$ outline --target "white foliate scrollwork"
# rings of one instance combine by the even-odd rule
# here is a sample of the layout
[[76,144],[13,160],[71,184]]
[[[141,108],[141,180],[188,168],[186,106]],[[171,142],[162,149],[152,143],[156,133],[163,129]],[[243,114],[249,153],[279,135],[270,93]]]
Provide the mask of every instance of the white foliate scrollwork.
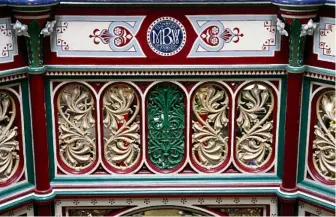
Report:
[[92,165],[96,158],[95,128],[94,109],[94,100],[88,89],[82,85],[76,84],[69,84],[60,93],[57,100],[59,131],[59,142],[60,148],[59,153],[62,160],[67,166],[77,171],[84,169]]
[[241,91],[238,97],[238,112],[239,114],[237,120],[238,130],[236,140],[236,156],[239,162],[248,168],[255,169],[265,165],[269,160],[272,154],[273,149],[272,146],[272,137],[273,139],[272,129],[273,125],[272,114],[274,106],[274,97],[271,91],[265,86],[255,84],[247,87]]
[[317,102],[317,115],[318,123],[314,126],[315,128],[314,135],[315,133],[315,138],[313,142],[313,162],[316,169],[319,174],[329,181],[335,181],[335,177],[336,169],[335,170],[336,162],[335,154],[336,144],[336,139],[335,135],[336,131],[336,101],[335,92],[329,91],[320,96]]
[[192,101],[193,111],[195,117],[193,121],[193,130],[192,141],[193,145],[192,150],[192,157],[197,164],[202,167],[207,169],[216,168],[224,162],[227,156],[228,148],[228,130],[227,126],[228,122],[227,114],[228,110],[228,97],[226,91],[214,85],[208,85],[210,86],[202,87],[197,89]]
[[140,101],[133,89],[126,85],[114,85],[107,90],[103,98],[103,107],[104,115],[103,113],[104,135],[104,139],[105,143],[104,148],[104,156],[108,163],[114,168],[120,170],[128,169],[138,162],[140,155],[140,141],[139,110]]
[[303,24],[302,27],[300,37],[307,35],[311,36],[313,35],[315,30],[316,30],[318,23],[313,22],[313,21],[314,20],[310,19],[307,24]]
[[288,36],[288,33],[285,28],[285,23],[281,20],[278,18],[277,19],[277,29],[281,36],[282,35]]
[[7,94],[2,92],[0,95],[0,183],[5,182],[13,176],[17,170],[20,162],[19,151],[19,143],[16,139],[17,133],[17,127],[13,125],[16,115],[16,110],[14,100]]

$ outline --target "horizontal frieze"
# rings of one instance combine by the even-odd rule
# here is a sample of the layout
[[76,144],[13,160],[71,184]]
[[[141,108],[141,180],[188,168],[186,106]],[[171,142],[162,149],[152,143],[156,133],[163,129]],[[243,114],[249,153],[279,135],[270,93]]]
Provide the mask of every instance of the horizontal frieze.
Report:
[[56,176],[88,174],[135,174],[168,173],[195,174],[199,173],[262,174],[276,174],[277,169],[278,131],[278,122],[281,82],[277,79],[269,81],[215,81],[201,82],[193,81],[177,82],[157,81],[117,82],[73,81],[51,80],[51,95],[53,103],[54,146],[55,172]]
[[276,15],[218,15],[214,14],[198,15],[179,14],[175,16],[170,16],[147,15],[145,14],[140,16],[127,15],[109,16],[79,16],[59,15],[55,17],[56,21],[55,30],[51,38],[51,51],[56,53],[56,57],[103,58],[140,58],[151,61],[154,59],[169,59],[173,62],[177,58],[191,59],[207,58],[212,57],[219,58],[226,57],[230,58],[245,57],[275,57],[275,51],[280,51],[280,36],[276,30]]

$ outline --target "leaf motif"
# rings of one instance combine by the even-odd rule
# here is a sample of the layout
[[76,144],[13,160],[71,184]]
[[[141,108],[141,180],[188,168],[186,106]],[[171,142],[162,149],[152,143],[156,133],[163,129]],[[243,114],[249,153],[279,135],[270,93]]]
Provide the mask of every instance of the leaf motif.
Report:
[[104,155],[110,165],[114,168],[120,170],[124,170],[133,166],[139,160],[140,154],[140,150],[139,146],[140,142],[140,127],[138,122],[134,120],[139,112],[139,100],[135,92],[130,86],[122,84],[123,85],[114,85],[108,88],[103,98],[104,121],[103,121],[105,129],[109,129],[110,133],[109,137],[105,136],[105,141]]
[[93,115],[94,101],[92,96],[87,88],[79,84],[69,84],[63,88],[58,97],[58,105],[59,121],[58,119],[59,127],[59,142],[61,149],[59,153],[63,162],[69,167],[77,171],[84,169],[92,165],[96,156],[96,145],[94,141],[95,135],[95,120]]
[[18,128],[14,125],[14,121],[16,117],[16,109],[14,99],[10,96],[4,92],[0,92],[0,182],[6,182],[8,179],[12,178],[16,171],[20,162],[19,152],[20,148],[19,147],[19,143],[17,140],[17,130]]
[[[272,140],[273,136],[272,132],[273,122],[268,120],[271,116],[274,105],[273,93],[265,87],[261,88],[262,85],[253,84],[252,88],[246,88],[239,93],[238,98],[238,112],[237,125],[240,127],[242,136],[237,138],[237,145],[238,149],[236,154],[240,163],[247,167],[256,168],[266,164],[272,153]],[[271,101],[269,102],[270,97]]]
[[336,161],[335,153],[336,151],[335,124],[336,120],[335,97],[335,91],[327,91],[320,96],[317,101],[317,114],[318,124],[314,126],[315,130],[314,131],[315,137],[313,143],[313,153],[312,157],[314,166],[318,173],[324,177],[328,181],[335,181],[336,167],[335,169]]

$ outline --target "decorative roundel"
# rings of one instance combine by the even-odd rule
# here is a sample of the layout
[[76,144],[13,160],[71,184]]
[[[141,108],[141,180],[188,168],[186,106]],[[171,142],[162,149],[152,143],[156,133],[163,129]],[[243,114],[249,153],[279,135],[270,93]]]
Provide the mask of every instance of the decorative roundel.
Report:
[[170,17],[160,17],[151,24],[148,29],[147,34],[147,41],[151,49],[156,53],[162,56],[172,56],[176,54],[181,51],[184,46],[186,42],[186,31],[183,25],[179,21],[174,18]]

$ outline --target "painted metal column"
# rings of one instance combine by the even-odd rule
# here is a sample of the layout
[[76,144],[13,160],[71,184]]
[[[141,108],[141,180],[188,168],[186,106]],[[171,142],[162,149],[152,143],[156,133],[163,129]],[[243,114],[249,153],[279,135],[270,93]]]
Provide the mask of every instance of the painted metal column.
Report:
[[[18,36],[24,36],[26,41],[26,47],[27,55],[30,93],[32,127],[34,156],[35,178],[35,189],[34,191],[37,195],[44,196],[52,191],[50,184],[49,169],[49,160],[48,151],[46,118],[45,99],[45,78],[44,74],[45,70],[43,66],[42,43],[42,30],[45,30],[44,26],[46,22],[50,17],[50,8],[46,7],[36,7],[32,8],[26,7],[23,8],[17,7],[13,9],[15,20],[14,30]],[[51,216],[51,201],[37,201],[37,216]]]
[[[281,16],[278,21],[277,28],[282,35],[288,36],[289,40],[289,62],[287,68],[288,75],[287,78],[287,88],[285,124],[285,140],[282,182],[280,188],[283,193],[293,193],[298,190],[297,185],[298,156],[299,146],[300,115],[301,107],[302,87],[305,68],[304,65],[304,52],[306,44],[306,40],[307,36],[312,35],[316,27],[316,25],[312,19],[316,16],[318,8],[316,5],[312,6],[282,5],[284,4],[279,3]],[[279,215],[284,216],[295,216],[296,205],[297,203],[296,197],[289,197],[288,198],[280,197],[280,211]]]

